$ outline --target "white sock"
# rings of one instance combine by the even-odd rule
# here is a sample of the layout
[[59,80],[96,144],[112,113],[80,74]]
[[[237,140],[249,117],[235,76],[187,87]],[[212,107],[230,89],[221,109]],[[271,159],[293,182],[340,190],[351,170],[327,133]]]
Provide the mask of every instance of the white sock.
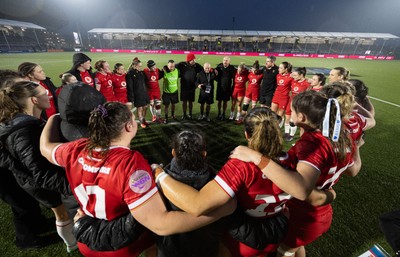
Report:
[[291,126],[290,129],[290,136],[294,136],[295,135],[297,130],[297,126]]
[[290,131],[290,125],[285,123],[285,125],[284,132],[288,134]]
[[161,109],[159,109],[157,110],[156,108],[156,117],[159,118],[161,117]]
[[279,124],[279,128],[282,128],[284,123],[284,119],[282,118],[281,122]]
[[77,245],[77,242],[73,234],[72,235],[73,222],[70,220],[66,220],[68,221],[56,221],[56,226],[58,235],[61,237],[67,246],[67,251],[69,252],[76,249]]

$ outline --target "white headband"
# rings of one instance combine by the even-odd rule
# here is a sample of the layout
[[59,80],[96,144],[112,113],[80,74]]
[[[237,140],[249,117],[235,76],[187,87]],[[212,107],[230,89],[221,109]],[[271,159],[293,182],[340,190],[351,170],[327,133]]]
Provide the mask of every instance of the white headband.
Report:
[[327,103],[326,110],[323,122],[323,129],[322,133],[324,137],[329,137],[329,120],[330,114],[331,102],[332,100],[335,104],[337,109],[336,113],[336,117],[334,127],[332,138],[333,142],[337,142],[339,139],[341,124],[340,107],[338,102],[337,99],[333,98],[329,98]]

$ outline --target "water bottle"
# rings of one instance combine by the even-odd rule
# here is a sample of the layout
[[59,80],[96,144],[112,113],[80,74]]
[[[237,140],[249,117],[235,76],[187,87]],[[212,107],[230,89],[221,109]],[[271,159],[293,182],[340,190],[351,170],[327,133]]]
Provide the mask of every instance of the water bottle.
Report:
[[359,256],[360,257],[390,257],[391,255],[378,244],[374,244],[369,250]]

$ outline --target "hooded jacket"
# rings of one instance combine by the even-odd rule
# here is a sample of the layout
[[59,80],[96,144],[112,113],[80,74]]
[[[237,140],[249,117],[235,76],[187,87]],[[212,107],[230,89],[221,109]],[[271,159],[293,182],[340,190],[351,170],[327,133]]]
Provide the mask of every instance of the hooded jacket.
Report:
[[[65,72],[65,73],[69,73],[73,75],[77,78],[78,81],[82,81],[82,79],[80,75],[80,71],[76,69],[80,66],[79,65],[87,61],[91,61],[91,58],[90,58],[86,55],[82,53],[75,53],[73,56],[73,65],[70,70]],[[93,72],[91,67],[88,71],[93,80],[94,82],[95,80],[95,76]]]
[[0,140],[2,144],[2,148],[1,151],[10,154],[17,162],[21,162],[23,169],[11,169],[18,183],[21,187],[28,188],[46,189],[48,190],[58,192],[64,195],[72,195],[65,173],[63,169],[50,163],[46,158],[41,155],[39,143],[40,136],[44,126],[44,122],[32,116],[24,114],[17,114],[14,118],[6,123],[0,123]]

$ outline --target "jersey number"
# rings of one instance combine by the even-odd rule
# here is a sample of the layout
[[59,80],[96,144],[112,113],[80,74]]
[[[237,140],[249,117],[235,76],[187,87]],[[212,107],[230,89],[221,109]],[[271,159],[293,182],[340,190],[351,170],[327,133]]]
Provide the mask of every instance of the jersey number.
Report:
[[277,203],[277,198],[273,195],[256,195],[255,201],[260,200],[261,200],[265,202],[265,203],[259,205],[254,209],[250,209],[246,210],[246,212],[249,216],[256,217],[263,217],[271,215],[277,213],[281,211],[286,200],[290,199],[292,197],[288,194],[286,193],[282,193],[277,196],[279,200],[279,205],[275,206],[274,210],[271,212],[265,212],[265,210],[269,204]]
[[[105,219],[107,220],[105,209],[105,190],[98,186],[99,185],[87,186],[86,187],[82,184],[81,184],[75,188],[74,191],[78,199],[82,206],[83,210],[85,213],[87,215],[101,219]],[[95,213],[91,213],[87,208],[89,197],[89,195],[94,195],[95,197],[95,206],[93,211],[91,211]]]

